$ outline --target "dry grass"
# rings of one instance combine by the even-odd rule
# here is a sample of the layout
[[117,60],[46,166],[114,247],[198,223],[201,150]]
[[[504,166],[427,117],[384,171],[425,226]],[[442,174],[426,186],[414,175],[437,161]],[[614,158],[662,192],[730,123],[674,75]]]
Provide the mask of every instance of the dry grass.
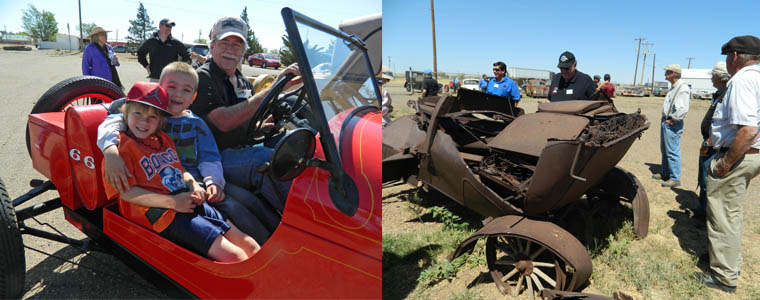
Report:
[[[691,218],[685,213],[685,209],[696,206],[696,192],[697,152],[701,139],[699,125],[708,105],[707,101],[692,100],[682,139],[682,186],[674,189],[663,188],[649,176],[659,168],[659,113],[663,98],[639,98],[617,97],[616,104],[621,111],[634,112],[639,108],[654,123],[632,147],[619,165],[637,176],[646,189],[650,202],[650,229],[648,238],[638,240],[633,238],[631,226],[624,213],[610,217],[623,221],[606,234],[595,234],[597,242],[587,247],[592,255],[594,269],[590,284],[583,292],[608,295],[615,291],[623,291],[639,299],[760,299],[760,251],[760,220],[753,217],[760,214],[760,194],[756,183],[750,186],[746,200],[742,251],[744,262],[736,295],[705,288],[692,274],[707,270],[706,262],[698,259],[707,252],[707,241],[704,223]],[[449,280],[418,282],[420,274],[446,261],[446,255],[452,253],[462,234],[446,228],[443,222],[430,217],[430,207],[442,206],[477,228],[480,218],[468,210],[441,196],[422,193],[406,185],[391,185],[383,189],[384,277],[383,289],[385,299],[505,299],[491,281],[484,259],[468,259]],[[403,78],[398,78],[387,85],[392,94],[394,106],[393,118],[415,113],[405,105],[407,101],[420,95],[407,95],[403,87]],[[540,99],[524,98],[519,105],[528,112],[534,112]],[[386,251],[403,257],[386,260]],[[529,299],[524,294],[516,299]]]

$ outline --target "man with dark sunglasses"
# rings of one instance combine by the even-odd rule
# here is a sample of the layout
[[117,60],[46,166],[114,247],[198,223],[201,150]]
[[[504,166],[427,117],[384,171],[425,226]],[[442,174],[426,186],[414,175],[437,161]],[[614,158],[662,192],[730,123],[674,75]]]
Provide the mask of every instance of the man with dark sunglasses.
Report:
[[521,97],[519,89],[514,81],[510,78],[506,76],[506,63],[499,61],[492,64],[493,65],[494,78],[488,81],[486,89],[486,93],[506,98],[513,101],[515,107],[518,103]]
[[589,75],[581,72],[576,69],[577,63],[573,53],[566,51],[560,54],[558,66],[560,73],[555,75],[552,79],[548,100],[551,102],[573,100],[589,100],[595,91],[596,85]]

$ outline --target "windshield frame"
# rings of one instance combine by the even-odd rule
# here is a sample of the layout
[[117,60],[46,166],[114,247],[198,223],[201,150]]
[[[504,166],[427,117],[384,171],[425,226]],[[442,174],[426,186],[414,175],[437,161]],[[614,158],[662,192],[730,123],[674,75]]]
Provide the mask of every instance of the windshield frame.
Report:
[[[374,79],[375,75],[365,43],[357,37],[333,28],[289,8],[285,7],[280,11],[290,40],[291,49],[297,58],[304,88],[308,94],[308,99],[313,115],[311,120],[316,122],[310,125],[320,133],[319,139],[327,161],[335,165],[338,169],[343,170],[341,160],[336,141],[330,129],[320,95],[305,48],[298,27],[300,23],[340,39],[362,51],[367,70],[368,70],[375,95],[379,103],[381,95],[378,83]],[[353,107],[355,111],[359,110],[362,106]],[[376,105],[363,105],[376,107]]]

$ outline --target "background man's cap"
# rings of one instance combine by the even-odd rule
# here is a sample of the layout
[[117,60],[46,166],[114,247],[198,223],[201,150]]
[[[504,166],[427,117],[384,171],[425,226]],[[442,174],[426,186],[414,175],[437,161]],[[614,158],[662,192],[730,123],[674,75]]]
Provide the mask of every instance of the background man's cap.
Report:
[[167,18],[165,18],[160,20],[159,24],[163,24],[169,26],[170,28],[176,26],[176,23]]
[[729,53],[736,52],[737,54],[741,54],[760,55],[760,39],[754,36],[750,35],[741,36],[734,37],[721,47],[721,54],[725,55]]
[[168,102],[169,104],[168,96],[165,90],[156,83],[144,82],[136,82],[132,87],[127,95],[127,102],[134,101],[148,105],[158,109],[168,115],[171,115],[168,111]]
[[560,55],[559,59],[558,68],[568,68],[572,66],[576,61],[574,56],[573,53],[569,52],[570,51],[565,51]]
[[244,41],[246,41],[245,36],[247,36],[248,26],[240,19],[236,17],[223,17],[216,21],[211,30],[210,35],[211,40],[220,40],[232,35],[236,36],[240,38]]
[[610,80],[611,78],[610,74],[604,74],[604,80]]
[[728,74],[726,63],[723,61],[718,61],[712,70],[712,75],[715,75]]
[[389,81],[394,79],[394,77],[391,72],[390,69],[385,66],[382,66],[381,69],[381,78],[388,80],[390,80]]
[[432,73],[431,69],[427,68],[428,69],[424,69],[423,72],[424,74],[431,75]]
[[592,78],[597,79],[601,79],[601,76],[599,75],[594,75],[594,77]]
[[93,28],[88,36],[88,39],[92,39],[93,36],[97,34],[102,33],[110,32],[112,31],[107,31],[101,27],[99,26],[98,26],[93,27]]
[[681,74],[682,73],[682,69],[680,65],[678,64],[670,64],[666,66],[665,65],[664,70],[669,71],[673,71],[673,72]]

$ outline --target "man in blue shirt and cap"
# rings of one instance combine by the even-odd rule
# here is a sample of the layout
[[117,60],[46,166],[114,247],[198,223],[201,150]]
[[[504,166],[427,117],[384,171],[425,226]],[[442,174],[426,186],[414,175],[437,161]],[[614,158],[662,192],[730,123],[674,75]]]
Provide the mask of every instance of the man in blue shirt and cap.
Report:
[[506,76],[506,63],[499,61],[493,64],[494,77],[489,81],[486,89],[486,93],[506,98],[510,100],[514,100],[515,106],[516,106],[521,97],[519,89],[514,81],[510,78]]

